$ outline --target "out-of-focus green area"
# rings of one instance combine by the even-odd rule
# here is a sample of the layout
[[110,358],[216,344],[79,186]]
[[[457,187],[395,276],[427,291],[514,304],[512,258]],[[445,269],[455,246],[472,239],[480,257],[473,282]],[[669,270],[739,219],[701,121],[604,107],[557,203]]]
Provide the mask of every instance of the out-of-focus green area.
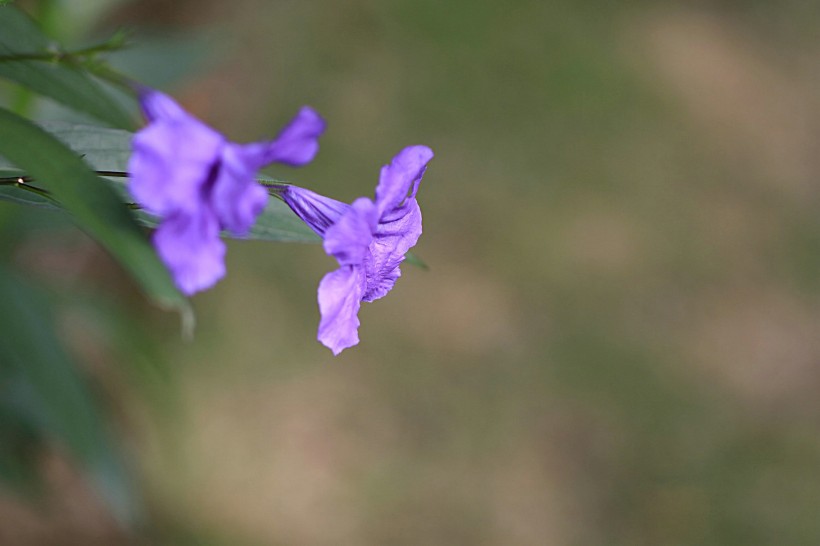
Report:
[[305,169],[267,172],[345,201],[374,192],[379,167],[406,145],[424,143],[436,151],[419,193],[426,230],[415,251],[430,265],[430,272],[407,266],[391,295],[362,309],[361,344],[336,358],[316,341],[316,283],[336,264],[318,247],[231,242],[226,280],[194,299],[199,322],[193,343],[181,341],[176,317],[148,307],[99,251],[77,236],[42,235],[15,249],[16,260],[65,295],[65,335],[107,397],[154,522],[145,530],[122,532],[61,462],[46,465],[56,490],[45,516],[9,495],[0,495],[0,527],[19,544],[46,544],[57,535],[88,543],[125,544],[132,533],[151,544],[424,544],[505,545],[812,544],[820,542],[820,168],[817,157],[820,126],[820,14],[806,2],[642,2],[355,0],[344,2],[114,2],[97,25],[98,30],[126,24],[153,29],[154,54],[123,53],[124,69],[175,94],[188,109],[238,141],[273,134],[302,103],[314,106],[329,121],[319,157]]

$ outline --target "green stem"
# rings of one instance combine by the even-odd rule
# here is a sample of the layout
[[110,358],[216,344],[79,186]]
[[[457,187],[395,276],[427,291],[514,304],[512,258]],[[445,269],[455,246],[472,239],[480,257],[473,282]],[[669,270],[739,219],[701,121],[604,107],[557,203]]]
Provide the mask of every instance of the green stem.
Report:
[[[48,199],[58,204],[53,198],[48,190],[32,185],[34,178],[24,175],[18,176],[0,177],[0,186],[14,186],[20,189],[31,192]],[[263,180],[257,180],[258,183],[268,188],[270,194],[282,200],[280,192],[285,189],[289,185]],[[96,174],[103,177],[120,178],[127,178],[129,173],[121,171],[95,170]],[[133,210],[138,210],[142,207],[135,203],[125,203],[127,207]]]
[[283,199],[282,193],[286,190],[289,185],[276,182],[272,182],[260,180],[257,180],[258,183],[263,186],[267,189],[269,194],[284,202],[284,197]]
[[118,50],[124,47],[121,39],[116,37],[103,43],[88,47],[70,51],[59,49],[41,52],[23,53],[18,53],[10,55],[0,55],[0,62],[9,62],[33,60],[38,60],[52,62],[62,62],[75,63],[83,57],[91,56],[100,53]]
[[0,185],[13,186],[18,188],[38,195],[51,201],[56,203],[50,193],[46,190],[30,184],[33,179],[26,176],[20,176],[16,177],[6,177],[0,178]]

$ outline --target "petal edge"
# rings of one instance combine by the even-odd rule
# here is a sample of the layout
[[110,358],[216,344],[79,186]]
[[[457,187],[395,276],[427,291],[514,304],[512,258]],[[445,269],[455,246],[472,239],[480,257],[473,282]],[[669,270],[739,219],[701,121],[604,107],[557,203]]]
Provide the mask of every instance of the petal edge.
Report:
[[360,323],[357,315],[361,305],[361,299],[366,283],[362,269],[354,266],[345,266],[326,274],[318,286],[318,300],[321,316],[317,339],[332,351],[334,355],[339,355],[342,351],[359,343],[358,330]]

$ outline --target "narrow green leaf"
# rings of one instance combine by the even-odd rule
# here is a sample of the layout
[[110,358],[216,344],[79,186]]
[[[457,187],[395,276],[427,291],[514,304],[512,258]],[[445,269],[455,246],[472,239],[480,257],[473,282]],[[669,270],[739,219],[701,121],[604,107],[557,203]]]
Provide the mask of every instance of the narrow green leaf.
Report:
[[[102,171],[113,171],[126,172],[128,162],[131,152],[131,140],[134,134],[125,130],[62,122],[50,122],[41,125],[44,129],[61,141],[83,158],[92,169]],[[125,177],[119,182],[124,186],[126,182]]]
[[321,238],[309,228],[293,213],[289,207],[274,197],[270,197],[264,211],[259,217],[246,238],[251,239],[298,243],[321,243]]
[[134,219],[115,192],[102,180],[92,172],[79,156],[47,132],[29,121],[5,109],[0,108],[0,155],[32,177],[66,209],[81,228],[98,241],[127,269],[142,286],[146,293],[162,305],[178,309],[185,318],[190,318],[190,304],[175,287],[168,272],[155,253]]
[[[7,401],[0,400],[0,481],[19,494],[29,497],[33,497],[42,492],[42,481],[36,465],[36,456],[40,443],[32,424],[14,408],[10,407]],[[4,373],[0,364],[0,376],[4,376],[1,384],[8,384],[10,372]],[[0,394],[9,389],[0,387]],[[0,358],[3,358],[3,349],[0,349]]]
[[13,203],[32,206],[54,210],[60,210],[60,207],[55,203],[47,198],[14,186],[6,186],[0,185],[0,200],[8,201]]
[[0,267],[0,299],[3,303],[3,311],[0,315],[0,329],[3,333],[3,342],[0,346],[0,421],[0,477],[18,486],[29,484],[34,480],[31,453],[38,441],[59,443],[86,468],[114,514],[126,523],[133,522],[138,512],[138,504],[122,462],[107,432],[105,423],[85,382],[56,336],[49,305],[33,287]]
[[[75,66],[70,66],[63,62],[39,60],[0,61],[0,78],[6,78],[24,86],[35,92],[48,97],[68,107],[90,115],[114,127],[129,129],[135,127],[135,121],[88,73]],[[7,56],[44,53],[54,50],[54,42],[42,33],[35,23],[25,14],[14,6],[0,6],[0,56]]]
[[427,263],[425,262],[419,257],[413,253],[409,252],[405,255],[405,259],[404,263],[420,268],[424,270],[428,270],[430,269]]

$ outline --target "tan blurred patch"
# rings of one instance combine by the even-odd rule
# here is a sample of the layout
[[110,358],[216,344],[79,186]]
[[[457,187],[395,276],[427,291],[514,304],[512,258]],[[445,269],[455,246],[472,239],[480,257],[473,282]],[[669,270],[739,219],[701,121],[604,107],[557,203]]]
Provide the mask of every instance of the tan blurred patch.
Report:
[[379,468],[381,458],[388,458],[396,447],[394,427],[382,404],[373,400],[373,392],[360,385],[349,368],[338,372],[325,367],[320,372],[290,381],[235,384],[228,389],[221,380],[208,385],[199,380],[187,384],[186,406],[190,417],[182,444],[182,457],[175,462],[154,460],[152,473],[159,489],[164,491],[169,507],[182,507],[186,518],[197,526],[229,529],[263,543],[308,544],[355,544],[364,513],[362,491],[351,484]]
[[605,205],[596,206],[588,201],[585,206],[579,207],[562,227],[557,242],[567,260],[560,260],[571,265],[572,269],[582,268],[609,275],[624,273],[636,264],[641,255],[639,235],[641,231],[634,226],[634,222],[621,211]]
[[819,314],[817,308],[809,302],[773,289],[752,284],[711,294],[702,300],[691,324],[692,328],[686,342],[696,358],[710,374],[731,387],[742,398],[749,402],[750,406],[766,410],[815,397],[820,378],[816,365],[820,357]]
[[714,147],[729,159],[753,173],[761,172],[776,187],[781,187],[799,196],[816,195],[817,159],[817,135],[820,128],[820,102],[816,98],[820,93],[816,78],[774,54],[732,20],[692,9],[665,9],[654,11],[639,22],[640,56],[652,78],[657,78],[659,86],[680,102]]
[[435,262],[443,265],[420,278],[414,279],[414,287],[404,290],[394,290],[395,294],[391,293],[391,306],[401,306],[396,313],[403,317],[403,327],[407,336],[430,349],[476,356],[499,350],[508,350],[521,344],[519,322],[520,318],[515,311],[516,306],[510,287],[474,268],[464,268],[451,264],[442,259]]
[[346,129],[344,143],[352,153],[357,153],[359,149],[369,144],[384,130],[383,120],[389,117],[395,109],[393,102],[396,92],[398,78],[395,73],[398,62],[390,58],[385,51],[375,51],[368,56],[369,61],[364,68],[340,78],[334,87],[336,91],[332,108],[335,124]]
[[756,202],[720,188],[701,193],[694,201],[693,224],[690,231],[697,244],[704,263],[702,267],[722,272],[723,276],[739,279],[764,279],[770,275],[771,263],[766,257],[774,249],[786,243],[786,230],[782,218],[783,210],[773,207],[768,207],[766,202]]
[[508,457],[499,458],[504,461],[504,466],[492,474],[493,488],[490,498],[493,505],[497,540],[492,543],[499,544],[537,545],[546,544],[568,544],[567,536],[573,525],[567,521],[567,509],[568,499],[560,500],[564,489],[557,481],[558,475],[546,469],[543,461],[533,451],[519,445],[517,451]]

